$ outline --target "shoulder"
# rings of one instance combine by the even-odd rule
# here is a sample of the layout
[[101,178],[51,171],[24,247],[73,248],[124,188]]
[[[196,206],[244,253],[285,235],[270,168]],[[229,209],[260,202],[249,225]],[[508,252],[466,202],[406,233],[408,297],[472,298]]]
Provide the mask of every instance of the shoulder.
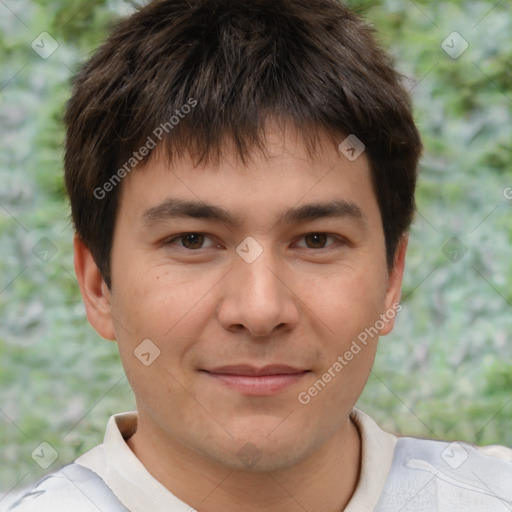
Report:
[[503,503],[512,504],[512,450],[502,446],[479,447],[466,443],[438,441],[403,437],[398,439],[391,468],[377,511],[381,512],[399,509],[405,512],[411,510],[433,511],[442,510],[490,511],[499,510]]
[[90,470],[78,464],[74,463],[63,467],[58,471],[47,476],[30,488],[9,508],[7,512],[68,512],[72,510],[76,512],[96,512],[100,510],[109,510],[123,512],[127,512],[100,477]]

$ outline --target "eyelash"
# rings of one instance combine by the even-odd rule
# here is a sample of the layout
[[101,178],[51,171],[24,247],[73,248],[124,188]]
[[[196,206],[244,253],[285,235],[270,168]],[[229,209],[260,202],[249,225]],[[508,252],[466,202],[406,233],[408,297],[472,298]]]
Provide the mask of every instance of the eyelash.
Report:
[[[305,237],[313,235],[325,235],[329,238],[334,239],[334,242],[329,245],[325,247],[315,248],[302,247],[301,249],[316,251],[326,251],[331,250],[333,246],[340,245],[344,245],[349,244],[347,240],[340,236],[324,232],[309,232],[300,236],[299,240]],[[175,235],[169,239],[164,242],[164,246],[173,245],[176,240],[182,240],[186,237],[190,235],[202,235],[209,239],[213,241],[210,236],[205,233],[199,232],[186,232]],[[199,252],[203,249],[207,249],[210,247],[202,247],[198,249],[190,249],[183,247],[176,246],[178,250],[189,252]]]

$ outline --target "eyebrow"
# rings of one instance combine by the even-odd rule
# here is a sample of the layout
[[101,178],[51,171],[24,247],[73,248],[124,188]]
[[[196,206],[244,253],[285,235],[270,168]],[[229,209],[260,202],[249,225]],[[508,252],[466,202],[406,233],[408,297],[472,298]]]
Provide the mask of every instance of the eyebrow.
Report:
[[[148,227],[176,218],[192,218],[218,221],[231,227],[237,226],[240,222],[233,214],[224,208],[201,201],[194,201],[171,198],[167,198],[163,202],[144,211],[142,215],[142,221]],[[283,212],[279,220],[280,223],[290,224],[311,221],[323,218],[338,218],[347,217],[365,223],[365,217],[360,207],[353,202],[342,199],[336,199],[331,201],[311,203],[291,208]]]

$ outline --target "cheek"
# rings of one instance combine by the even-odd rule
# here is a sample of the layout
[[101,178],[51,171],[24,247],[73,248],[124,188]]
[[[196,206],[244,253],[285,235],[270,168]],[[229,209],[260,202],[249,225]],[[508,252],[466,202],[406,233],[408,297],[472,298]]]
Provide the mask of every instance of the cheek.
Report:
[[202,299],[212,287],[211,280],[189,275],[186,272],[174,269],[172,271],[156,267],[144,274],[127,276],[122,284],[116,291],[112,312],[125,322],[132,338],[141,336],[145,337],[154,336],[163,342],[175,331],[191,323],[191,317],[198,321],[198,313],[203,310]]
[[385,283],[380,274],[372,274],[371,269],[367,272],[356,269],[349,269],[341,274],[331,276],[322,282],[312,281],[308,283],[307,299],[306,304],[325,324],[333,336],[346,342],[348,337],[356,336],[361,330],[374,324],[379,317],[385,302]]
[[329,292],[317,297],[317,308],[324,312],[319,316],[327,327],[323,332],[322,340],[323,348],[322,366],[315,378],[327,380],[329,384],[317,395],[322,397],[315,402],[323,414],[332,414],[333,410],[343,410],[346,405],[355,403],[363,389],[371,372],[377,349],[379,333],[375,326],[382,311],[385,296],[384,287],[363,276],[359,278],[341,279],[337,281],[329,288]]
[[[173,404],[184,411],[191,397],[183,390],[189,388],[188,375],[183,371],[186,366],[184,361],[194,344],[203,328],[203,324],[209,313],[207,301],[201,299],[206,293],[201,280],[188,279],[178,272],[154,269],[143,274],[126,275],[124,281],[115,289],[112,312],[116,320],[118,346],[121,360],[140,407],[165,409],[165,397],[173,396]],[[158,382],[158,391],[154,389]]]
[[[145,274],[126,276],[114,294],[112,313],[116,320],[116,329],[119,351],[124,368],[131,373],[132,385],[139,395],[144,395],[145,381],[150,375],[152,381],[159,371],[158,380],[163,383],[169,381],[169,375],[165,374],[165,369],[181,380],[188,378],[186,370],[190,365],[190,359],[197,341],[205,330],[215,312],[214,303],[211,299],[217,278],[211,273],[200,278],[196,275],[192,277],[183,272],[155,267]],[[137,353],[147,353],[143,343],[149,346],[149,351],[159,355],[150,367],[145,367],[142,361],[136,357]]]

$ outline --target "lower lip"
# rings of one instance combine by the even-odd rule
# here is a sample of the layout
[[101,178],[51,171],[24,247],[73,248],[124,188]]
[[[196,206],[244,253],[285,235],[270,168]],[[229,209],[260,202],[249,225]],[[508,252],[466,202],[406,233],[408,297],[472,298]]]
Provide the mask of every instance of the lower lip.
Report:
[[219,381],[229,387],[236,390],[242,394],[252,396],[265,396],[275,394],[296,383],[304,377],[309,372],[304,372],[293,374],[286,374],[255,376],[251,376],[224,374],[219,374],[208,372],[204,372],[209,376]]

